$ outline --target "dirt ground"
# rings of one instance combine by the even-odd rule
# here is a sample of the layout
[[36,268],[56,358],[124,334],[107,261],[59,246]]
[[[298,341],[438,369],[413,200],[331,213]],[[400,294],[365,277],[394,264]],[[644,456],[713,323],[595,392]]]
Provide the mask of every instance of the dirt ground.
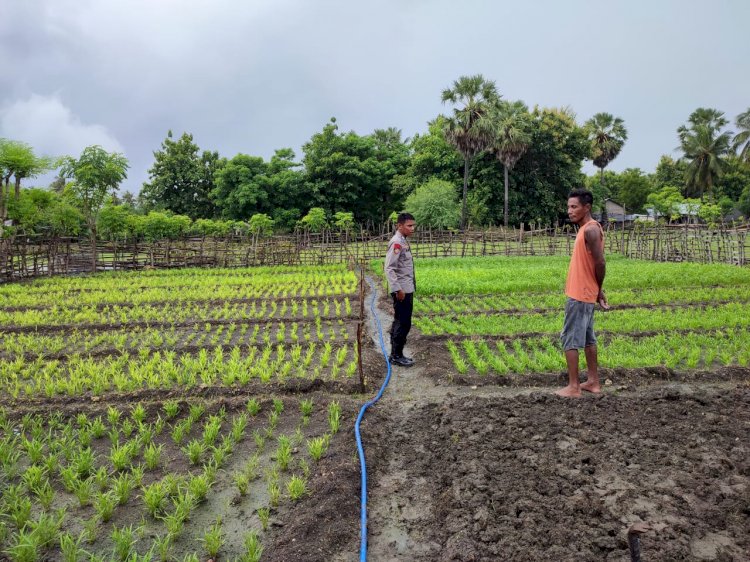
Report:
[[[445,376],[438,350],[414,334],[406,351],[416,357],[419,367],[395,370],[383,400],[369,411],[362,427],[369,470],[368,559],[375,561],[475,561],[520,560],[630,561],[626,531],[635,523],[647,522],[651,529],[640,536],[643,560],[750,561],[750,378],[745,370],[683,373],[656,369],[636,371],[612,370],[603,373],[610,381],[602,396],[567,401],[552,395],[559,377],[548,374],[513,380],[501,385],[474,380],[452,380]],[[340,480],[329,484],[306,511],[295,510],[295,524],[284,531],[286,545],[308,540],[306,549],[276,551],[271,560],[356,560],[359,546],[358,485]],[[388,310],[381,304],[377,312],[384,330],[391,325]],[[377,347],[376,325],[371,314],[369,329],[373,345]],[[345,474],[358,480],[358,465],[347,464]],[[368,369],[377,370],[377,359],[368,358]],[[335,508],[339,517],[324,517]]]

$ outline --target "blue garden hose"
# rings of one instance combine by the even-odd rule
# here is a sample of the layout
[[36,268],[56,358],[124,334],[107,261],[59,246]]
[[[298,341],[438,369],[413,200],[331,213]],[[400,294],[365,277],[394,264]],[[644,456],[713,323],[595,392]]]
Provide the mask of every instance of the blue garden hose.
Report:
[[375,397],[363,405],[360,411],[355,424],[355,433],[361,470],[361,532],[360,555],[360,562],[366,562],[367,558],[367,474],[365,457],[360,432],[360,424],[367,409],[381,398],[389,382],[391,375],[391,366],[385,346],[381,324],[378,316],[374,309],[374,305],[377,294],[376,288],[371,285],[373,294],[370,305],[371,310],[377,323],[379,340],[382,352],[385,358],[387,367],[387,373],[384,381],[379,391]]

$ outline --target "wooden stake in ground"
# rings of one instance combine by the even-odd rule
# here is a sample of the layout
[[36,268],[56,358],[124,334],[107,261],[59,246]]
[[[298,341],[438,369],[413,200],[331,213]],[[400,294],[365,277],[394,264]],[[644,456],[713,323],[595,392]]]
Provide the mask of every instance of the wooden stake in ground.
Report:
[[363,369],[362,354],[362,347],[364,316],[364,285],[365,281],[364,276],[366,260],[362,259],[360,266],[359,300],[360,304],[359,317],[357,329],[357,357],[361,392],[364,392],[366,383]]

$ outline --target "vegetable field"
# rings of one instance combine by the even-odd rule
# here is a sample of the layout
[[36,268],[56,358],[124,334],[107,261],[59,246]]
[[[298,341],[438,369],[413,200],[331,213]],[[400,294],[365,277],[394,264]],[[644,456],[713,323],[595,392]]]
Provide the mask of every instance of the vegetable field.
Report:
[[[355,559],[358,548],[360,475],[352,428],[359,406],[373,396],[385,370],[368,301],[362,319],[359,275],[342,265],[215,269],[170,269],[50,278],[0,285],[0,560],[339,561]],[[750,358],[750,270],[732,266],[643,262],[609,256],[606,286],[612,310],[595,314],[601,365],[618,386],[576,402],[551,395],[564,364],[559,341],[568,257],[522,257],[418,259],[414,325],[407,347],[418,363],[408,371],[396,368],[383,399],[366,414],[362,430],[369,472],[371,560],[624,560],[628,552],[622,522],[659,520],[659,541],[644,544],[652,559],[732,560],[746,549],[748,466],[747,374]],[[392,312],[385,288],[376,284],[379,319],[387,332]],[[368,388],[360,395],[358,327],[368,326],[361,352]],[[676,390],[662,385],[674,373],[691,373]],[[651,373],[645,389],[618,384]],[[705,420],[705,438],[695,432],[692,420]],[[560,533],[573,525],[582,540]],[[379,277],[382,261],[366,274]]]
[[[441,342],[449,353],[455,373],[492,377],[514,374],[560,372],[564,366],[559,344],[565,298],[563,292],[568,260],[563,257],[527,258],[422,260],[419,270],[419,298],[415,300],[415,326],[427,338]],[[612,310],[596,312],[595,325],[599,339],[599,360],[603,367],[632,368],[665,367],[672,369],[710,369],[735,366],[747,367],[750,363],[750,270],[730,266],[645,262],[609,257],[605,287]]]
[[[313,481],[331,455],[351,459],[350,451],[335,454],[342,419],[350,419],[353,404],[347,393],[357,386],[358,279],[343,266],[211,270],[185,269],[46,279],[0,287],[0,551],[11,560],[203,560],[213,558],[259,561],[276,520],[316,491]],[[339,396],[315,392],[316,387],[344,393]]]

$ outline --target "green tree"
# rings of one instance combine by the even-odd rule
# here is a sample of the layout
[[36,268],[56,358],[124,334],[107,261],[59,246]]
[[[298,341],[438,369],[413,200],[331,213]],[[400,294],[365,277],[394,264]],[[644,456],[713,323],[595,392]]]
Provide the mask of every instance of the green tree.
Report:
[[259,213],[252,216],[249,221],[249,231],[255,236],[267,236],[273,233],[274,221],[266,214]]
[[97,222],[97,230],[101,238],[109,240],[123,240],[134,234],[133,229],[133,222],[130,216],[133,214],[132,209],[127,206],[123,205],[106,204],[100,211]]
[[667,155],[663,155],[658,163],[652,179],[655,191],[667,186],[674,186],[679,187],[683,192],[685,189],[685,180],[687,168],[687,164],[682,160],[676,160]]
[[92,269],[96,271],[96,253],[97,219],[108,193],[117,189],[119,185],[127,176],[128,162],[124,155],[117,153],[109,153],[100,146],[91,146],[84,149],[79,158],[66,157],[63,162],[61,176],[74,179],[70,186],[73,194],[85,218],[89,230],[92,249]]
[[324,230],[328,224],[325,211],[323,208],[317,207],[312,207],[309,211],[300,221],[300,225],[306,230],[313,232],[320,232]]
[[456,195],[456,186],[440,179],[433,178],[419,188],[407,198],[405,206],[414,216],[418,224],[429,227],[454,229],[459,225],[460,215],[459,202]]
[[531,142],[531,119],[526,106],[523,102],[517,101],[512,103],[500,102],[488,113],[489,126],[492,132],[489,148],[503,164],[504,172],[504,227],[508,227],[508,210],[509,172],[528,149]]
[[292,229],[302,214],[302,210],[309,206],[311,198],[310,192],[306,191],[305,176],[301,169],[301,164],[295,161],[295,153],[290,147],[276,150],[267,167],[266,173],[258,178],[260,186],[268,195],[268,199],[273,203],[267,207],[266,212],[271,214],[276,227]]
[[462,76],[453,83],[452,87],[444,90],[441,97],[443,103],[450,103],[454,105],[453,114],[444,121],[444,134],[449,143],[462,155],[464,162],[462,204],[460,228],[464,230],[467,220],[467,199],[471,161],[478,154],[483,151],[490,145],[492,138],[492,132],[487,120],[483,119],[500,98],[494,82],[487,80],[480,74],[471,76]]
[[342,232],[349,232],[353,230],[355,224],[354,217],[353,213],[349,212],[338,212],[334,214],[333,221],[333,226],[338,230]]
[[590,142],[591,158],[594,165],[600,169],[600,178],[602,185],[604,182],[604,168],[619,155],[627,139],[627,130],[622,119],[607,113],[597,113],[585,123],[584,128],[587,133]]
[[650,177],[638,168],[628,168],[618,175],[618,179],[616,188],[613,192],[613,199],[624,206],[627,212],[632,213],[641,213],[645,210],[645,206],[648,196],[654,189]]
[[33,148],[26,143],[5,139],[0,139],[0,173],[2,181],[0,185],[0,224],[7,218],[7,202],[10,197],[10,180],[13,176],[15,198],[17,202],[20,196],[21,182],[24,178],[33,178],[54,168],[58,164],[52,158],[35,155]]
[[393,208],[402,208],[404,199],[419,187],[433,178],[441,179],[455,185],[460,185],[463,172],[463,159],[453,146],[447,141],[443,132],[445,127],[446,117],[440,116],[429,122],[427,133],[414,135],[408,146],[410,157],[406,167],[403,172],[395,177],[393,181],[395,194]]
[[722,175],[725,167],[723,157],[729,153],[732,133],[720,130],[728,123],[723,113],[715,109],[705,108],[699,108],[690,115],[687,125],[683,125],[678,128],[678,134],[680,141],[680,146],[688,163],[686,174],[686,187],[689,195],[703,197],[706,192],[713,198],[713,189],[717,179]]
[[750,108],[737,116],[735,123],[738,130],[732,142],[732,149],[740,158],[746,162],[750,162]]
[[321,132],[313,135],[310,141],[303,146],[304,155],[303,162],[306,173],[306,184],[314,205],[324,208],[332,215],[337,211],[352,212],[359,222],[384,220],[385,216],[384,201],[389,200],[389,194],[383,194],[391,189],[389,178],[395,171],[390,169],[389,163],[381,159],[376,146],[376,139],[371,136],[360,136],[353,132],[339,133],[335,119],[331,119]]
[[[574,115],[568,109],[536,108],[531,113],[531,142],[528,149],[510,172],[509,179],[514,188],[509,193],[509,224],[513,225],[534,223],[538,225],[551,224],[566,217],[567,194],[573,189],[581,187],[586,180],[581,171],[582,161],[589,156],[589,143],[583,129],[576,123]],[[501,184],[504,173],[502,165],[493,155],[485,152],[477,158],[473,167],[471,180],[475,198],[472,206],[482,214],[480,224],[499,224],[504,210],[503,192],[496,187]]]
[[745,161],[735,155],[731,155],[724,159],[723,171],[721,177],[717,178],[714,188],[714,193],[716,198],[727,197],[734,201],[738,201],[742,193],[746,186],[750,185],[750,161]]
[[150,182],[143,184],[142,195],[152,208],[163,209],[197,218],[214,216],[216,209],[209,195],[214,188],[214,174],[219,164],[218,152],[205,151],[199,155],[199,147],[193,141],[193,136],[185,132],[179,139],[174,141],[171,129],[162,143],[160,150],[153,152],[155,161],[149,172]]
[[224,218],[246,220],[255,213],[266,211],[268,206],[268,195],[261,180],[267,172],[267,165],[262,158],[243,154],[238,154],[220,167],[216,173],[215,182],[215,187],[211,193],[212,197]]
[[659,190],[648,195],[647,199],[647,203],[655,212],[656,218],[662,216],[667,217],[670,223],[680,217],[679,205],[685,202],[685,198],[681,195],[679,188],[672,186],[665,186]]

